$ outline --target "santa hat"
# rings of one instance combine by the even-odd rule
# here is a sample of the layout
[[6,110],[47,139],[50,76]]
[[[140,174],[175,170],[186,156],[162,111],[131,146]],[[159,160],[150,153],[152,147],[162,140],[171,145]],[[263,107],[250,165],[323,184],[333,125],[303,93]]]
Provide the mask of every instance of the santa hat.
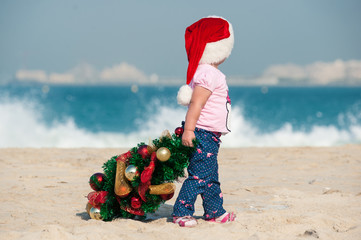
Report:
[[209,17],[200,19],[200,20],[187,27],[185,34],[185,46],[188,58],[187,81],[187,85],[180,88],[177,98],[180,105],[188,105],[192,94],[192,91],[188,85],[191,81],[197,69],[198,65],[204,63],[210,64],[219,63],[230,56],[234,42],[234,37],[232,25],[226,20],[220,17],[214,16]]

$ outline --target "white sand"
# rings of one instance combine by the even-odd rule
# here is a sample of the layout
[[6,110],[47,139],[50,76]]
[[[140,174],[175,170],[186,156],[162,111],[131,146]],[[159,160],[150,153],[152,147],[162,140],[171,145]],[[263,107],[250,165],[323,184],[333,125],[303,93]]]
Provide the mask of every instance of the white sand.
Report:
[[[161,239],[246,239],[254,240],[261,239],[331,239],[354,240],[361,239],[361,145],[350,145],[341,147],[323,148],[297,147],[291,148],[250,148],[222,149],[219,157],[221,184],[225,200],[224,205],[227,210],[235,211],[238,217],[236,222],[229,224],[208,223],[203,220],[201,202],[197,201],[195,216],[199,219],[199,225],[194,228],[181,228],[171,222],[170,216],[175,197],[167,202],[154,214],[150,214],[147,221],[120,219],[109,222],[98,221],[89,218],[85,210],[86,196],[91,190],[87,181],[94,172],[102,172],[102,164],[112,156],[122,153],[128,149],[0,149],[1,186],[0,239],[124,239],[128,240]],[[177,183],[177,195],[182,183]]]

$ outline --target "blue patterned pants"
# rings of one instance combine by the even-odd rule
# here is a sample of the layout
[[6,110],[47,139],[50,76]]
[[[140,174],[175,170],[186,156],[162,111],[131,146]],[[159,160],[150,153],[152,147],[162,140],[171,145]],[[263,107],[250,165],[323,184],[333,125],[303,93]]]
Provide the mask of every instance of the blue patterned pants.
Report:
[[195,135],[199,143],[196,152],[191,156],[190,163],[188,167],[188,177],[184,182],[174,206],[173,212],[173,216],[192,216],[194,213],[194,205],[198,194],[200,194],[203,200],[204,216],[206,220],[220,216],[226,212],[223,207],[223,196],[220,187],[220,182],[219,182],[217,157],[220,144],[220,136],[212,132],[197,128],[195,129]]

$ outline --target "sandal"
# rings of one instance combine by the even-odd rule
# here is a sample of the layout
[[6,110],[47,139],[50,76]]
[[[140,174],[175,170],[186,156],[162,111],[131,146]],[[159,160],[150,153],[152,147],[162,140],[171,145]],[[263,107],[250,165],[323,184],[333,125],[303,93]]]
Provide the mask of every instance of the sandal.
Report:
[[235,221],[236,218],[236,214],[232,213],[234,212],[227,213],[226,211],[226,213],[222,215],[219,217],[210,219],[206,219],[206,221],[220,223],[224,223],[231,222]]
[[175,223],[182,227],[193,227],[197,225],[197,220],[194,218],[190,216],[185,216],[181,217],[173,217],[173,223]]

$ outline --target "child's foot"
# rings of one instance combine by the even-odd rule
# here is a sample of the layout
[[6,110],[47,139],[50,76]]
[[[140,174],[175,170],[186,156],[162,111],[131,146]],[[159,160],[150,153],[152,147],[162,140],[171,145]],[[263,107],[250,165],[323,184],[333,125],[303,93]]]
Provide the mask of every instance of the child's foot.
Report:
[[235,221],[236,217],[236,213],[235,215],[233,212],[227,213],[227,212],[225,213],[219,217],[205,220],[207,221],[219,223],[224,223],[231,222]]
[[185,216],[181,217],[173,217],[173,223],[175,223],[182,227],[193,227],[197,225],[197,220],[194,218],[190,216]]

